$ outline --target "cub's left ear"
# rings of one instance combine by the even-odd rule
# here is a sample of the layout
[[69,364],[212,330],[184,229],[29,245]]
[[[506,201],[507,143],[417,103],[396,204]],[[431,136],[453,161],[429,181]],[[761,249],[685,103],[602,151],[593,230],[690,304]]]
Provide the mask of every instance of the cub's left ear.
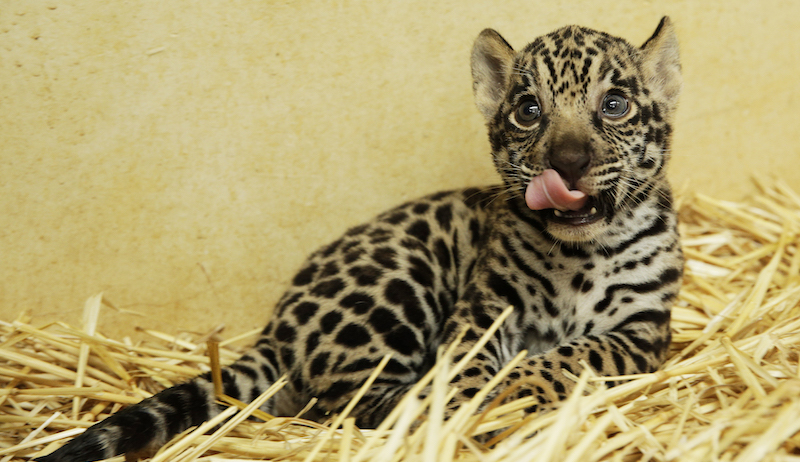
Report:
[[682,81],[678,42],[673,25],[669,17],[664,16],[654,33],[641,47],[643,54],[643,69],[650,88],[661,92],[668,100],[671,106],[675,108],[682,86]]

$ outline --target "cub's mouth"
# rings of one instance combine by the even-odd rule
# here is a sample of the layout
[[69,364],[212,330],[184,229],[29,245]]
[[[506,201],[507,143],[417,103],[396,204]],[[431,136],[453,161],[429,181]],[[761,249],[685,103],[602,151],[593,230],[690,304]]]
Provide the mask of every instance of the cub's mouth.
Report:
[[587,225],[598,221],[605,217],[607,208],[603,205],[605,203],[594,196],[588,196],[583,206],[575,210],[561,210],[553,208],[544,210],[545,218],[550,221],[567,225],[578,226]]
[[566,182],[556,170],[548,169],[539,175],[532,178],[526,186],[525,198],[526,204],[531,210],[540,210],[546,220],[556,223],[578,227],[594,223],[609,215],[611,211],[610,201],[604,200],[602,192],[599,196],[591,196],[582,191],[569,188]]

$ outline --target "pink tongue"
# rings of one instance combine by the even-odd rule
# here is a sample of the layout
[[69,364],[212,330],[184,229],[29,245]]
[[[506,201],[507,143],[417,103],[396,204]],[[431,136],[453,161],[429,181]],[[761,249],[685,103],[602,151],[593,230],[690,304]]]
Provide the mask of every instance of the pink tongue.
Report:
[[588,197],[583,192],[576,190],[568,190],[564,182],[556,171],[552,169],[548,169],[538,176],[533,178],[526,188],[525,198],[527,206],[533,210],[538,210],[554,208],[561,210],[578,210],[584,205]]

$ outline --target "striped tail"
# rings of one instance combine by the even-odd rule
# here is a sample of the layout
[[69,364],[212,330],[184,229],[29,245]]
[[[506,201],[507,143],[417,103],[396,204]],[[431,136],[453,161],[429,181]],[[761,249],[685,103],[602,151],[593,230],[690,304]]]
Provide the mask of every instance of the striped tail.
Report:
[[[214,386],[208,372],[187,382],[174,386],[123,410],[94,425],[65,445],[52,453],[38,458],[38,462],[91,462],[126,453],[126,460],[149,457],[173,437],[191,427],[199,425],[220,413],[221,407],[215,403]],[[277,378],[279,367],[269,343],[262,340],[256,348],[233,364],[222,369],[222,379],[225,395],[244,401],[251,401],[269,387]],[[271,408],[274,397],[263,408]]]
[[61,448],[50,454],[36,459],[41,462],[88,462],[105,459],[124,453],[131,457],[149,457],[174,436],[188,428],[200,424],[219,412],[214,400],[213,384],[204,377],[200,376],[188,382],[174,386],[119,412],[96,424]]

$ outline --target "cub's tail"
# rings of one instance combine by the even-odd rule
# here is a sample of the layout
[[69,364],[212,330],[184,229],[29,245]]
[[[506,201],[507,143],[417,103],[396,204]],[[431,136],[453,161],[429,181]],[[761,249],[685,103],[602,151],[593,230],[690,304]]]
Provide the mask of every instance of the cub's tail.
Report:
[[[214,386],[209,373],[205,373],[187,382],[174,386],[123,410],[94,425],[65,445],[48,455],[37,458],[38,462],[91,462],[126,453],[126,460],[149,457],[173,437],[188,428],[198,425],[220,413],[220,407],[216,404]],[[244,401],[249,401],[260,394],[276,381],[279,369],[277,363],[269,360],[275,356],[263,353],[270,348],[262,343],[259,347],[230,366],[222,368],[222,379],[225,395]],[[270,410],[272,399],[261,409]]]

